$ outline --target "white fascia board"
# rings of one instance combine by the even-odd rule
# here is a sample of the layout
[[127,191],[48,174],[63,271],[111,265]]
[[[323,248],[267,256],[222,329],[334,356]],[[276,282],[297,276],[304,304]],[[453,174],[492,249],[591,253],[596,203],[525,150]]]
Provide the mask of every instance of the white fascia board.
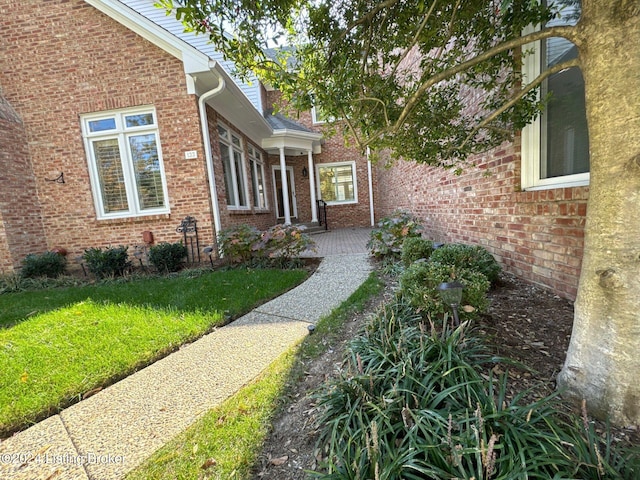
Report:
[[262,141],[262,148],[266,150],[272,150],[282,148],[290,150],[311,151],[314,153],[320,153],[320,142],[323,135],[315,133],[283,129],[274,131],[272,135]]
[[206,71],[209,67],[209,57],[145,17],[139,14],[120,2],[108,0],[86,0],[84,1],[111,18],[183,62],[185,74]]

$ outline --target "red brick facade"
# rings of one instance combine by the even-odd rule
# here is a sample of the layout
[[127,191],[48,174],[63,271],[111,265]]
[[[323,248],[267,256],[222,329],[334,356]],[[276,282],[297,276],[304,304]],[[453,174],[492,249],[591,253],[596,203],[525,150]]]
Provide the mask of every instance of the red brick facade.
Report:
[[[183,65],[181,61],[81,0],[40,2],[22,2],[3,0],[3,10],[12,13],[2,19],[1,37],[3,45],[11,45],[0,52],[0,87],[12,116],[4,115],[0,123],[1,157],[5,182],[0,184],[1,202],[0,207],[4,228],[0,229],[0,266],[3,272],[13,271],[28,253],[40,253],[57,245],[67,249],[72,266],[87,248],[126,245],[132,247],[143,244],[142,231],[152,232],[155,243],[180,241],[176,228],[184,217],[193,215],[198,221],[200,244],[206,245],[214,242],[214,218],[200,124],[197,97],[188,93]],[[170,210],[168,214],[104,220],[98,219],[92,195],[87,157],[82,137],[81,115],[138,106],[152,106],[156,112]],[[262,152],[265,163],[265,182],[269,209],[234,210],[226,207],[224,179],[216,123],[223,122],[242,139],[245,150],[250,142],[241,125],[234,125],[207,106],[214,174],[222,229],[247,222],[263,230],[276,223],[272,165],[279,165],[279,159]],[[333,228],[369,224],[368,186],[365,162],[337,140],[330,139],[322,154],[314,156],[314,162],[357,161],[358,204],[330,207],[329,213]],[[311,219],[309,181],[301,173],[307,157],[287,157],[287,164],[293,166],[300,222]],[[185,151],[195,151],[198,158],[185,160]],[[311,127],[311,116],[308,112],[300,121]],[[64,174],[65,183],[49,182],[60,174]],[[244,176],[251,178],[246,160]],[[251,198],[251,182],[247,182]]]
[[29,253],[46,250],[46,240],[41,219],[41,211],[36,188],[36,183],[29,159],[26,136],[22,122],[14,110],[0,95],[0,224],[5,227],[0,229],[0,272],[10,270]]
[[[188,93],[183,62],[81,0],[26,1],[0,0],[5,15],[0,21],[0,171],[0,273],[16,270],[27,253],[40,253],[55,246],[66,247],[72,262],[89,247],[143,245],[142,231],[152,231],[156,243],[180,241],[176,228],[186,215],[198,219],[200,244],[207,245],[214,241],[214,215],[196,96]],[[521,192],[520,185],[520,146],[518,141],[475,160],[477,164],[458,177],[440,169],[400,161],[390,169],[375,168],[373,178],[375,221],[397,209],[409,210],[426,226],[426,236],[435,240],[474,243],[486,246],[507,270],[573,299],[577,289],[588,187]],[[171,213],[123,219],[98,220],[92,195],[87,156],[82,138],[81,115],[127,108],[146,105],[155,108]],[[242,139],[246,159],[249,140],[241,125],[233,125],[208,106],[209,132],[221,227],[249,223],[263,230],[276,223],[273,167],[281,165],[279,157],[262,152],[265,163],[265,184],[268,209],[233,210],[226,207],[224,178],[217,129],[220,120]],[[337,136],[325,138],[321,153],[313,155],[314,165],[355,161],[357,176],[357,202],[327,207],[330,228],[371,226],[371,211],[367,158]],[[286,165],[293,167],[299,223],[311,220],[310,180],[302,175],[308,164],[307,155],[286,157]],[[312,131],[321,132],[321,125],[314,125],[309,111],[294,119]],[[262,98],[268,106],[278,101],[278,93],[262,90]],[[186,151],[196,152],[197,159],[185,159]],[[51,182],[63,172],[65,183]],[[247,160],[244,175],[250,179]]]
[[479,244],[487,248],[507,270],[526,280],[554,290],[557,294],[570,299],[575,299],[583,249],[583,234],[588,187],[562,188],[524,192],[520,188],[520,148],[518,140],[512,145],[507,145],[475,160],[478,167],[469,167],[460,177],[441,169],[408,162],[397,162],[391,169],[377,168],[379,185],[385,186],[378,191],[378,218],[399,209],[411,211],[425,227],[424,237],[440,242],[455,242]]
[[[0,52],[0,83],[5,97],[23,119],[37,195],[31,196],[31,205],[40,199],[40,213],[44,234],[44,245],[33,245],[32,253],[40,253],[45,247],[62,246],[68,250],[70,259],[82,254],[85,248],[143,244],[141,231],[152,230],[156,242],[175,242],[182,238],[175,230],[182,218],[190,214],[200,220],[201,238],[212,240],[211,217],[196,98],[187,94],[182,63],[80,0],[47,2],[45,9],[41,2],[9,2],[1,29],[3,44],[12,46]],[[159,127],[159,134],[168,186],[171,214],[118,220],[97,220],[90,187],[87,160],[81,134],[80,115],[141,105],[155,106]],[[197,150],[198,160],[184,160],[185,150]],[[64,172],[65,184],[46,181],[57,176]],[[19,255],[14,255],[13,266],[19,266]],[[6,195],[6,184],[2,183],[2,197]]]

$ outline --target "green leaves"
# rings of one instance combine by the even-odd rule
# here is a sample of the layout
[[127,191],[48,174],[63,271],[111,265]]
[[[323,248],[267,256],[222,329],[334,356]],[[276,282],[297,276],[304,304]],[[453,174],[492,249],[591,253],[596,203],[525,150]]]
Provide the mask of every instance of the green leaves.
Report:
[[341,376],[318,395],[320,436],[319,444],[326,457],[326,471],[314,474],[319,479],[385,479],[462,478],[519,480],[525,478],[635,478],[640,467],[639,449],[613,445],[609,435],[600,436],[586,418],[583,422],[562,415],[557,393],[526,404],[527,392],[511,395],[507,374],[494,375],[493,363],[501,360],[487,356],[473,329],[466,323],[454,330],[446,328],[429,333],[407,304],[400,301],[384,308],[371,320],[364,333],[351,342],[348,349],[348,362]]
[[435,165],[452,166],[470,154],[487,150],[505,141],[538,113],[540,104],[534,95],[523,95],[519,74],[521,45],[516,42],[525,26],[543,24],[555,14],[552,9],[530,0],[511,0],[499,2],[478,2],[425,0],[417,2],[349,0],[336,1],[280,0],[217,0],[204,2],[200,0],[159,0],[158,5],[184,22],[188,29],[205,34],[226,57],[234,61],[241,75],[253,72],[262,80],[278,88],[294,109],[309,109],[311,99],[331,118],[335,118],[360,147],[369,146],[377,150],[390,149],[395,156]]

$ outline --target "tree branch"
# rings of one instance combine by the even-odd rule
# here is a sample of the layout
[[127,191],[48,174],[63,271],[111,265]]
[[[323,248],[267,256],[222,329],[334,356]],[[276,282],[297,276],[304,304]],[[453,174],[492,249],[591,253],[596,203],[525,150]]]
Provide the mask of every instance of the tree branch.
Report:
[[426,14],[411,42],[408,44],[403,53],[395,65],[391,72],[391,76],[395,76],[397,70],[402,62],[407,56],[412,49],[417,44],[420,33],[424,30],[424,28],[432,14],[435,7],[437,3],[437,0],[434,0],[431,5],[429,10]]
[[[339,43],[345,38],[347,34],[357,26],[371,21],[380,11],[392,6],[401,0],[386,0],[379,4],[365,15],[361,17],[346,27],[342,34],[331,44]],[[332,47],[327,50],[332,50]]]
[[463,148],[475,135],[479,130],[486,127],[500,115],[512,107],[528,93],[543,83],[542,82],[552,75],[569,68],[579,66],[579,62],[577,58],[555,65],[549,68],[544,71],[522,89],[517,92],[511,99],[489,115],[475,126],[468,135],[463,142],[459,145],[459,149]]
[[440,82],[446,80],[503,52],[540,40],[553,37],[563,37],[571,40],[576,38],[575,27],[559,26],[538,31],[506,41],[490,49],[475,57],[443,71],[427,79],[414,93],[407,102],[403,110],[392,129],[393,132],[398,129],[403,124],[418,102],[428,89]]

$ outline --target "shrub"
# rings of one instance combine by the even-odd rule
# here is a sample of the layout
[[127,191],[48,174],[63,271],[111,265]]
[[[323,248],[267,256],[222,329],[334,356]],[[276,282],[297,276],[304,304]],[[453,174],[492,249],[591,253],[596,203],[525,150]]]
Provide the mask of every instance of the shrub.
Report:
[[[450,312],[450,306],[443,304],[438,287],[441,283],[456,280],[464,285],[460,313],[461,319],[472,317],[476,314],[485,311],[488,306],[487,293],[491,285],[483,274],[469,269],[443,264],[433,261],[433,254],[430,261],[416,261],[400,275],[400,294],[407,298],[410,304],[421,312],[428,314],[441,314]],[[474,311],[466,311],[465,306],[472,306]]]
[[149,262],[160,272],[175,272],[181,269],[184,265],[187,254],[187,248],[181,242],[172,243],[163,242],[149,248]]
[[253,266],[257,265],[274,266],[281,268],[291,266],[294,258],[307,249],[315,249],[315,242],[297,226],[276,225],[262,232],[249,225],[241,225],[220,231],[219,243],[224,256],[233,263]]
[[21,276],[25,278],[37,278],[41,277],[52,278],[56,278],[63,274],[66,267],[66,257],[60,254],[52,252],[46,252],[42,254],[30,254],[25,257],[22,262]]
[[279,267],[284,268],[292,265],[293,258],[298,256],[305,250],[315,248],[315,243],[310,236],[304,233],[302,229],[296,226],[290,226],[276,225],[261,234],[260,240],[256,246],[256,251],[260,252],[261,257],[267,257]]
[[421,236],[422,226],[407,212],[398,211],[380,220],[376,229],[372,230],[367,246],[374,257],[383,257],[388,255],[399,256],[401,252],[403,243],[406,238]]
[[402,246],[401,259],[405,267],[409,267],[414,262],[421,259],[428,259],[434,250],[433,242],[421,237],[410,237],[406,238]]
[[260,254],[256,252],[260,239],[261,232],[253,226],[244,224],[224,229],[220,231],[218,237],[218,242],[221,252],[225,259],[232,263],[249,264],[252,259]]
[[454,265],[459,268],[467,268],[484,274],[491,283],[495,283],[498,279],[501,268],[495,259],[484,247],[476,245],[454,244],[445,244],[434,251],[430,258],[433,261],[445,264]]
[[90,272],[100,279],[119,276],[122,276],[131,265],[128,259],[127,246],[120,246],[118,247],[112,247],[104,249],[98,248],[91,248],[85,251],[83,255],[83,260],[85,261]]

